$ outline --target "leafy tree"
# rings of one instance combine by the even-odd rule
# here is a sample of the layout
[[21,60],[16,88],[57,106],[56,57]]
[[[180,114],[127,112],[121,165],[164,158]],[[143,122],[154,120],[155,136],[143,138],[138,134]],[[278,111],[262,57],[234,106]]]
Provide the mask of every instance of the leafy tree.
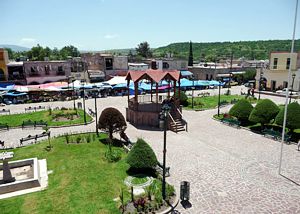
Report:
[[37,46],[32,47],[31,50],[30,49],[27,53],[30,60],[35,61],[43,61],[45,56],[45,51],[44,53],[43,47],[38,44],[37,45]]
[[7,51],[9,59],[14,59],[14,50],[13,52],[11,48],[5,48],[6,52]]
[[138,139],[136,143],[131,150],[128,155],[126,160],[130,167],[134,169],[143,169],[152,168],[152,169],[156,166],[158,162],[155,154],[151,147],[142,139]]
[[175,98],[179,99],[180,100],[180,104],[184,106],[187,106],[188,104],[188,98],[186,94],[182,91],[180,91],[180,98],[179,96],[179,92],[177,89],[175,93]]
[[259,101],[252,111],[249,117],[249,120],[256,123],[261,123],[261,128],[263,129],[265,125],[266,124],[270,122],[271,120],[275,118],[279,111],[279,107],[272,101],[268,99],[264,99]]
[[193,52],[192,43],[190,40],[189,47],[189,55],[188,62],[188,66],[193,66]]
[[121,131],[124,131],[127,127],[126,121],[125,121],[124,117],[120,111],[114,108],[110,107],[105,109],[104,109],[101,114],[99,119],[98,128],[105,131],[109,133],[109,137],[112,141],[113,135],[113,133]]
[[149,46],[148,42],[145,41],[145,42],[140,43],[136,49],[137,54],[143,57],[147,58],[152,56],[152,51],[151,53],[150,44]]
[[80,56],[80,53],[77,48],[71,45],[70,46],[66,46],[61,49],[60,51],[60,55],[61,55],[63,59],[67,59],[69,57],[76,57]]
[[[287,109],[287,119],[286,126],[293,132],[295,128],[296,129],[300,128],[300,106],[297,102],[293,102],[293,103],[288,104]],[[281,108],[278,114],[275,119],[275,123],[282,126],[283,125],[284,115],[284,108]]]
[[253,107],[249,101],[245,99],[241,99],[230,109],[229,114],[237,118],[241,123],[244,123],[249,120],[248,119],[252,110],[253,110]]

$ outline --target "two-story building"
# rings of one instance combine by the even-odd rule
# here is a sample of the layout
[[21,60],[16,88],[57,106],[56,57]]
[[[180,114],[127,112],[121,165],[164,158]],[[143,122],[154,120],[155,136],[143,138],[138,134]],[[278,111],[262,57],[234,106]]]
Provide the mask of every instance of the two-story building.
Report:
[[26,76],[26,80],[28,85],[35,84],[42,84],[51,82],[62,81],[66,81],[71,74],[71,62],[69,61],[24,61],[23,64],[24,72]]
[[[256,79],[258,83],[260,76],[264,81],[264,83],[267,90],[275,91],[279,89],[287,88],[289,81],[291,87],[293,84],[293,91],[300,91],[300,53],[280,52],[270,52],[270,62],[268,67],[264,69],[257,69]],[[290,68],[292,72],[290,79],[288,79],[288,74]],[[255,84],[258,86],[260,84]]]

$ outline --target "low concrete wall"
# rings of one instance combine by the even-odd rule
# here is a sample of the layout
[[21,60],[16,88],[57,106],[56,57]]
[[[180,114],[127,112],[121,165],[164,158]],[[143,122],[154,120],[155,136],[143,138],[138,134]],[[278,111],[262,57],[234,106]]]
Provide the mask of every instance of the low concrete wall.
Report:
[[[20,167],[28,165],[32,165],[33,169],[33,178],[28,179],[5,184],[1,184],[0,187],[0,194],[3,194],[17,191],[32,188],[41,186],[40,185],[39,181],[38,168],[38,162],[37,158],[31,158],[33,159],[28,159],[10,162],[9,163],[10,168],[13,168]],[[0,166],[1,170],[2,168],[2,163]]]

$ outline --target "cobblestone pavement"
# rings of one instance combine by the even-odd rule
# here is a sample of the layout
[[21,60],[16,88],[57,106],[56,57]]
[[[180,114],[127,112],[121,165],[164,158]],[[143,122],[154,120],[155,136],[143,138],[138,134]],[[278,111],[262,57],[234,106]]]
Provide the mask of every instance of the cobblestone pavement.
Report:
[[[300,213],[300,188],[296,183],[300,184],[300,154],[297,150],[296,145],[284,145],[282,168],[282,174],[288,178],[278,175],[280,143],[253,133],[243,129],[236,129],[222,124],[212,119],[212,115],[216,114],[216,109],[198,112],[190,111],[183,111],[184,118],[188,121],[189,128],[188,132],[174,133],[168,130],[167,137],[167,165],[171,167],[168,181],[175,186],[179,193],[180,181],[189,181],[191,186],[191,193],[190,200],[192,207],[186,210],[179,204],[177,209],[182,213]],[[163,132],[158,130],[139,129],[129,124],[126,132],[132,140],[142,137],[151,144],[158,157],[162,162]],[[99,114],[105,108],[110,106],[117,107],[124,115],[127,97],[110,97],[105,99],[98,99],[98,108]],[[53,135],[58,135],[71,131],[94,130],[95,123],[85,126],[50,129]],[[6,132],[0,132],[0,140],[4,137],[12,140],[22,135],[27,136],[26,130],[13,130]],[[72,102],[52,102],[51,107],[61,106],[72,107]],[[24,110],[24,105],[9,106],[15,112]],[[283,103],[285,99],[277,97],[271,98],[278,103]],[[87,107],[93,108],[93,100],[87,100]],[[221,112],[227,111],[230,107],[224,107]],[[241,89],[236,89],[237,94]]]

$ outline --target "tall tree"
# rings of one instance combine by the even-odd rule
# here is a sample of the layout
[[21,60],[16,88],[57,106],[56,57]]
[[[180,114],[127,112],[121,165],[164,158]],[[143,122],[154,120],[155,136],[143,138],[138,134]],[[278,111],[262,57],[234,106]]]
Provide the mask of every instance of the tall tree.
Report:
[[189,47],[189,55],[188,62],[188,66],[193,66],[193,54],[192,43],[190,40]]
[[137,54],[143,57],[147,58],[152,56],[152,51],[151,53],[150,44],[149,46],[148,42],[145,41],[145,42],[140,43],[136,49]]

